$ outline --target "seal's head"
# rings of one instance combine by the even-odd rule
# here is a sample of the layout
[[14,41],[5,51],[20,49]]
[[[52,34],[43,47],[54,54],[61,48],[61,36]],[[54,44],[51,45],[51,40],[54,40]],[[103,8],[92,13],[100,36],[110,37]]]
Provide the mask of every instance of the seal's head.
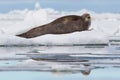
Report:
[[84,25],[84,29],[87,30],[88,30],[91,24],[91,17],[89,13],[85,13],[80,17],[82,17]]
[[84,13],[82,16],[83,19],[87,22],[91,22],[91,17],[89,13]]

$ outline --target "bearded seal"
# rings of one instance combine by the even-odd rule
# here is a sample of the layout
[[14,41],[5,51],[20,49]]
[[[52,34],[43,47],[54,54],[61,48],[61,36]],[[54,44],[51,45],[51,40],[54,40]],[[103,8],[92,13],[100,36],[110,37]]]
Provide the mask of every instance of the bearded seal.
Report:
[[48,34],[62,34],[71,33],[77,31],[83,31],[88,30],[91,23],[91,18],[90,14],[86,13],[81,16],[73,15],[64,16],[57,19],[50,23],[40,26],[39,26],[28,31],[24,33],[17,35],[15,35],[21,37],[26,38],[32,38],[43,35]]

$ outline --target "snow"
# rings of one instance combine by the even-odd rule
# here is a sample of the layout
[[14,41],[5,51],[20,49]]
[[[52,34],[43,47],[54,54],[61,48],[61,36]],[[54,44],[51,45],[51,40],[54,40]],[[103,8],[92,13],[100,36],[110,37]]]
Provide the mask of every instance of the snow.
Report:
[[[83,44],[87,44],[92,43],[90,44],[94,43],[93,44],[98,42],[95,42],[95,40],[100,42],[98,43],[105,43],[107,41],[106,37],[104,37],[100,34],[95,31],[90,32],[92,31],[87,32],[89,31],[85,31],[83,32],[76,32],[68,34],[54,35],[50,34],[39,37],[32,39],[30,40],[33,40],[34,45],[35,44],[39,43],[38,44],[42,43],[40,44],[45,45],[70,45]],[[94,34],[95,34],[95,36],[90,36]],[[89,38],[89,39],[86,38],[90,37]],[[97,36],[98,35],[100,36]]]
[[[35,6],[35,10],[30,10],[26,9],[22,11],[23,10],[15,10],[11,11],[8,13],[4,14],[0,14],[0,45],[31,45],[35,44],[40,45],[67,45],[84,44],[99,44],[108,43],[109,36],[119,36],[120,34],[120,14],[110,13],[95,13],[95,12],[84,9],[79,11],[73,12],[62,12],[49,8],[42,9],[38,2],[37,4],[36,2]],[[93,30],[89,31],[75,32],[67,34],[63,34],[57,35],[49,34],[37,37],[36,38],[26,39],[15,36],[16,35],[27,31],[35,27],[49,23],[54,20],[62,16],[69,15],[81,15],[86,12],[90,13],[92,17],[92,23],[90,27],[91,28],[93,28]]]

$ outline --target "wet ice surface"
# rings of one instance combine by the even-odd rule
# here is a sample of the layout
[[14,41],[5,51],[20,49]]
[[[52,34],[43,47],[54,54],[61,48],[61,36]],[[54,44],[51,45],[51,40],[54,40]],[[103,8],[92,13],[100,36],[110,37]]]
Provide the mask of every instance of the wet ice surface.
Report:
[[[84,80],[89,79],[96,80],[94,79],[101,80],[118,80],[120,79],[119,75],[120,71],[120,55],[118,54],[113,53],[109,53],[109,51],[108,47],[101,47],[97,48],[93,47],[75,46],[54,46],[34,47],[30,46],[32,47],[1,47],[0,50],[0,73],[1,77],[0,79],[5,80],[10,80],[8,79],[15,80],[23,79],[28,80],[38,80],[42,79],[47,80],[76,80],[80,79]],[[43,59],[36,59],[36,57],[40,58],[40,56]],[[35,59],[31,59],[34,55],[35,57]],[[49,56],[45,57],[48,54],[53,56]],[[57,60],[53,58],[58,57],[57,58]],[[49,59],[50,57],[52,58],[50,59]],[[42,57],[41,56],[42,53]],[[7,78],[6,76],[7,74]]]

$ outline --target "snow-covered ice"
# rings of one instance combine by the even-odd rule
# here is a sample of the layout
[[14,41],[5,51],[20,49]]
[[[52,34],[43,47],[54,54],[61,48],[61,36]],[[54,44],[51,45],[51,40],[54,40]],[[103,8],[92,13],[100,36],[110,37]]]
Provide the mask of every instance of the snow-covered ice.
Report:
[[[120,32],[119,30],[120,22],[120,14],[110,13],[97,13],[87,10],[84,9],[79,11],[73,12],[63,12],[57,11],[53,9],[49,8],[44,8],[46,9],[41,8],[40,5],[36,4],[36,9],[34,10],[30,10],[26,9],[22,11],[21,10],[17,10],[11,11],[8,13],[4,14],[0,14],[0,45],[73,45],[78,44],[76,45],[83,44],[107,44],[108,42],[109,36],[119,36]],[[89,31],[76,32],[67,34],[61,34],[57,35],[49,34],[45,35],[30,39],[26,39],[15,36],[16,35],[27,31],[35,27],[45,24],[49,23],[55,19],[65,15],[81,15],[86,12],[90,13],[92,17],[92,23],[90,27],[91,28],[93,28],[93,30]]]

